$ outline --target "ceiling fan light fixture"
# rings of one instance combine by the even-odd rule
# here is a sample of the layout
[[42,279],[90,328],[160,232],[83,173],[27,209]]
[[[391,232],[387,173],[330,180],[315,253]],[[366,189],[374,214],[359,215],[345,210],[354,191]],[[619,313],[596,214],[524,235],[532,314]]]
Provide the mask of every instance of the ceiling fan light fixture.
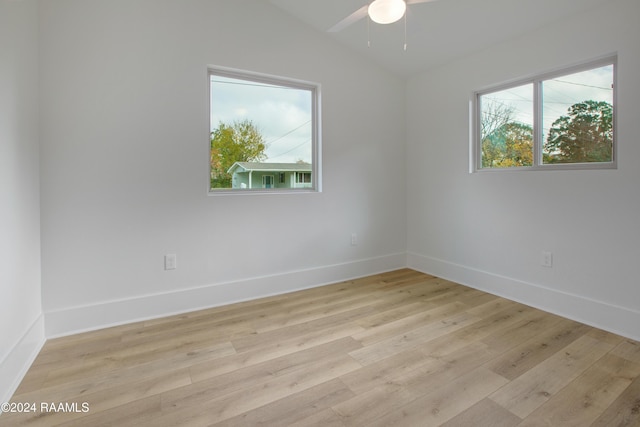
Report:
[[368,6],[368,14],[372,21],[381,24],[389,24],[397,21],[404,16],[406,9],[406,4],[404,0],[375,0]]

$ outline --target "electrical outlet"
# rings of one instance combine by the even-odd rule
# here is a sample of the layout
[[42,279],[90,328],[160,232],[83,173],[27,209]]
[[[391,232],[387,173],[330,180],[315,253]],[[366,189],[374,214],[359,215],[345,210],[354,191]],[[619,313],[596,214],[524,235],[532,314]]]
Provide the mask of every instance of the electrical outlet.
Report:
[[356,233],[352,233],[351,236],[351,244],[352,246],[356,246],[357,244],[357,235]]
[[165,270],[173,270],[177,268],[177,258],[176,254],[166,254],[164,260],[164,264]]
[[545,267],[551,268],[553,265],[553,255],[551,252],[547,251],[542,251],[541,256],[541,265]]

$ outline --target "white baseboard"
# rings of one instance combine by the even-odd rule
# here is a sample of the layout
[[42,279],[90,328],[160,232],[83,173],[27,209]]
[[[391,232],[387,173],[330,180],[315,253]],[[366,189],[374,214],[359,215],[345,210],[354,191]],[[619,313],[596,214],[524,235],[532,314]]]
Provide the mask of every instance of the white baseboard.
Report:
[[0,363],[0,403],[9,401],[15,392],[27,371],[37,356],[45,342],[45,335],[44,318],[42,313],[33,323],[20,340],[9,353]]
[[515,301],[595,327],[636,340],[640,340],[640,311],[613,305],[581,296],[567,293],[479,270],[437,259],[413,253],[407,253],[407,267],[436,276]]
[[109,301],[83,306],[71,307],[59,310],[45,312],[46,338],[52,338],[139,321],[187,312],[275,295],[324,285],[384,272],[406,267],[406,252],[327,266],[247,279],[238,281],[217,284],[165,293],[147,295],[121,300]]

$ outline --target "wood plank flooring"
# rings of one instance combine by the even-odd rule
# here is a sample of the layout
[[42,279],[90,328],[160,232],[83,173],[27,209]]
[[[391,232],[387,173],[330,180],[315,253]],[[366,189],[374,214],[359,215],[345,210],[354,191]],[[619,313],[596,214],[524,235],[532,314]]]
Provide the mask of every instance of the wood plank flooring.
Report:
[[12,400],[15,405],[35,404],[35,412],[1,414],[1,426],[285,426],[505,426],[640,426],[640,343],[463,286],[407,269],[355,280],[279,296],[49,340],[27,374]]

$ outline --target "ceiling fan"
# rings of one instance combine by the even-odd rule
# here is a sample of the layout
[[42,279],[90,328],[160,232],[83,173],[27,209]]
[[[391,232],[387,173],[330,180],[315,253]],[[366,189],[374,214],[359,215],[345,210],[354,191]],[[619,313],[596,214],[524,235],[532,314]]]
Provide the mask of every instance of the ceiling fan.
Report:
[[365,5],[348,16],[327,30],[329,32],[338,32],[367,16],[374,22],[381,24],[389,24],[400,20],[405,14],[407,5],[431,2],[437,0],[375,0],[369,4]]

